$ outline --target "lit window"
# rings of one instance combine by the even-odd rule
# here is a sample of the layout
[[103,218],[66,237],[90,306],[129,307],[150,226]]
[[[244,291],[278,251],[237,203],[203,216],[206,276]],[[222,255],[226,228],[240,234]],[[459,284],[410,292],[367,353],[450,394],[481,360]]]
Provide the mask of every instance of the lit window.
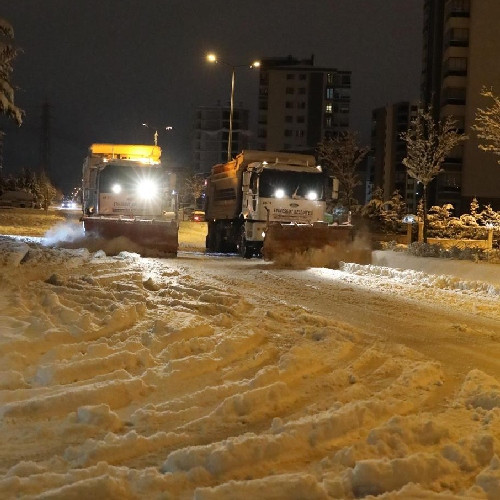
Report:
[[331,114],[333,110],[332,104],[328,103],[330,104],[326,104],[325,108],[325,112],[329,114]]
[[333,99],[334,94],[334,90],[333,87],[327,87],[326,90],[326,99]]

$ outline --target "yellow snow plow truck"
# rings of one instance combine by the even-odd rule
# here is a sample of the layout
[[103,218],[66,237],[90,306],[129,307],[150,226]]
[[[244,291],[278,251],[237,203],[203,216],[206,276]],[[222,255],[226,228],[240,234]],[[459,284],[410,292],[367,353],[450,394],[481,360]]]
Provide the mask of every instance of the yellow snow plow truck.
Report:
[[238,252],[244,257],[260,256],[272,260],[277,254],[287,251],[299,252],[347,243],[352,240],[352,226],[325,223],[326,199],[335,195],[331,180],[316,162],[314,156],[282,152],[244,150],[232,161],[214,166],[207,181],[205,212],[207,224],[206,246],[208,251],[225,253]]
[[169,186],[169,177],[161,165],[161,147],[145,145],[109,144],[92,144],[83,165],[82,205],[83,213],[82,219],[85,233],[106,239],[125,237],[142,248],[155,251],[166,256],[176,256],[178,247],[178,224],[168,206],[172,202],[169,198],[173,186]]

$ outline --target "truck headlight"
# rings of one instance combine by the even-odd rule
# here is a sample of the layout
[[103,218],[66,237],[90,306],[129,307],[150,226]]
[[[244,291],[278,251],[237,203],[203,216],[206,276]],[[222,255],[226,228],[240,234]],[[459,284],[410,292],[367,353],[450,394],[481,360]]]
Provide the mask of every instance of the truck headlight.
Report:
[[113,193],[118,194],[120,193],[122,189],[120,184],[114,184],[111,189]]
[[279,188],[275,190],[275,198],[284,198],[285,194],[285,193],[284,189]]
[[149,199],[153,198],[157,195],[158,191],[158,187],[156,183],[150,180],[142,180],[137,187],[137,192],[139,196],[144,199]]
[[318,196],[316,192],[314,191],[309,191],[307,194],[307,199],[310,200],[317,200]]

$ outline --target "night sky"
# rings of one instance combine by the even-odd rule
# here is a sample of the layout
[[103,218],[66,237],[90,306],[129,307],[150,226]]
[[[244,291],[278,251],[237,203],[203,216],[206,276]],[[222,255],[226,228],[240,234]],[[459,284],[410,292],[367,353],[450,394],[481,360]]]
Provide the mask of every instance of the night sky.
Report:
[[[36,169],[39,164],[42,104],[46,101],[50,104],[50,173],[57,186],[67,192],[80,183],[82,160],[92,142],[153,143],[153,131],[141,126],[144,121],[158,127],[173,126],[173,131],[159,131],[158,143],[163,148],[163,159],[174,167],[190,169],[191,130],[197,106],[228,102],[230,93],[230,70],[222,65],[208,65],[204,54],[213,50],[222,59],[233,65],[249,64],[256,59],[292,55],[298,58],[315,57],[315,66],[352,70],[351,126],[368,143],[372,109],[395,101],[418,99],[421,62],[423,0],[73,0],[0,0],[0,14],[14,26],[16,43],[23,51],[15,61],[13,79],[17,87],[16,104],[27,112],[21,128],[0,116],[0,125],[6,133],[4,144],[4,172],[8,174],[26,168]],[[235,101],[251,109],[251,121],[256,121],[258,73],[241,67],[236,74]]]

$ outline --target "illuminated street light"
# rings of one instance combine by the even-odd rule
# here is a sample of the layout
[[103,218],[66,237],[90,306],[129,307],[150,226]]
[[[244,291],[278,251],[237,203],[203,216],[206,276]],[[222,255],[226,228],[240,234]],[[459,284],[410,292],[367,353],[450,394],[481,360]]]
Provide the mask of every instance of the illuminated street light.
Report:
[[[154,135],[154,145],[157,146],[158,133],[159,127],[155,127],[150,125],[146,123],[142,123],[143,126],[147,128],[149,128],[155,130]],[[161,127],[162,130],[168,130],[166,131],[173,130],[173,127],[171,126],[164,126],[166,127]]]
[[226,62],[220,59],[213,53],[209,53],[206,57],[207,61],[215,64],[219,63],[229,67],[231,70],[231,83],[230,106],[229,129],[228,144],[227,161],[231,161],[232,151],[232,138],[233,124],[234,102],[235,74],[236,68],[243,67],[252,68],[256,68],[260,67],[260,61],[255,61],[250,65],[247,64],[243,65],[233,65]]

